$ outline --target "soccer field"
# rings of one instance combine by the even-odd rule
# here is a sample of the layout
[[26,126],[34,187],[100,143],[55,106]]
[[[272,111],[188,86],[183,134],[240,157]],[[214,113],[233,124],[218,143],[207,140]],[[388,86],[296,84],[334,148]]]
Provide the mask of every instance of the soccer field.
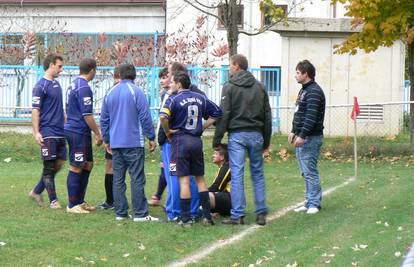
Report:
[[[248,175],[246,179],[247,189],[247,221],[251,224],[244,226],[223,226],[217,218],[215,227],[196,226],[190,229],[180,229],[173,223],[152,223],[116,222],[112,211],[97,211],[91,214],[68,214],[63,211],[37,207],[26,195],[39,178],[41,166],[37,150],[31,136],[1,135],[0,169],[0,266],[163,266],[197,253],[221,240],[228,238],[252,226],[255,218],[253,200]],[[324,198],[322,212],[312,216],[290,212],[260,228],[240,241],[218,250],[192,265],[201,266],[253,266],[257,265],[278,266],[376,266],[397,266],[403,261],[403,257],[414,238],[413,201],[412,158],[403,158],[392,163],[385,161],[367,161],[360,164],[360,175],[357,180],[337,190]],[[284,161],[276,153],[282,148],[288,146],[276,137],[272,143],[273,161],[265,165],[265,169],[268,203],[271,213],[303,200],[304,186],[293,156]],[[353,175],[353,162],[322,160],[319,165],[324,189],[341,184]],[[97,151],[95,155],[95,167],[92,173],[86,198],[89,203],[96,204],[104,200],[103,172],[103,152]],[[159,153],[147,154],[146,165],[147,183],[146,190],[147,198],[155,191],[159,170]],[[62,204],[67,204],[66,182],[67,166],[57,175],[57,192]],[[212,182],[216,168],[209,162],[206,167],[207,181]],[[210,140],[205,139],[206,163],[211,160]],[[151,214],[162,218],[166,218],[160,207],[151,208]],[[11,161],[7,163],[2,160],[9,157]]]

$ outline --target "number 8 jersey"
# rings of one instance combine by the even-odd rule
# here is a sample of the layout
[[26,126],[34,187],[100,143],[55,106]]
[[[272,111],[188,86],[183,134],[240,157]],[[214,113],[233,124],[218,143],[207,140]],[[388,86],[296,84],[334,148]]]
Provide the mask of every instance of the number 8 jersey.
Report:
[[184,133],[196,136],[201,136],[203,131],[203,119],[207,120],[210,117],[218,119],[223,115],[221,109],[204,95],[186,89],[184,90],[180,90],[177,95],[168,98],[160,112],[162,114],[168,118],[170,128],[174,130],[179,130],[179,133]]

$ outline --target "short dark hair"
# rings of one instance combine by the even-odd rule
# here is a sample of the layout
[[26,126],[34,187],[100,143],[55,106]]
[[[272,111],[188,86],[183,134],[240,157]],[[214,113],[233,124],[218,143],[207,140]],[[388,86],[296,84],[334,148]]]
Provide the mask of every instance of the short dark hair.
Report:
[[159,71],[158,77],[160,78],[168,76],[168,69],[169,68],[165,67]]
[[296,67],[296,70],[300,71],[302,74],[307,73],[308,77],[313,80],[315,78],[316,72],[314,65],[308,60],[303,60],[298,63]]
[[185,72],[187,73],[188,71],[186,67],[181,63],[177,62],[172,62],[170,66],[171,66],[171,70],[172,74],[171,72],[172,75],[176,72],[180,71]]
[[86,59],[82,59],[79,65],[80,73],[81,74],[87,74],[94,69],[96,69],[97,65],[96,60],[89,58],[84,58]]
[[114,70],[113,77],[116,79],[120,79],[120,67],[119,65],[115,67]]
[[130,80],[134,81],[136,77],[136,71],[135,67],[131,64],[127,63],[128,64],[123,64],[119,66],[120,76],[121,79],[124,80]]
[[63,61],[63,57],[57,54],[50,54],[46,56],[43,62],[44,71],[48,70],[49,67],[51,63],[55,65],[57,60]]
[[187,72],[182,71],[178,71],[174,73],[173,77],[173,81],[176,83],[181,83],[181,85],[183,89],[187,89],[190,87],[191,83],[190,77],[189,76]]
[[230,161],[229,160],[228,151],[228,145],[226,144],[221,144],[214,148],[214,150],[218,152],[219,152],[220,155],[224,156],[225,163],[226,162]]
[[234,64],[234,65],[238,65],[242,70],[247,70],[248,66],[248,61],[246,57],[244,55],[240,54],[236,54],[230,57],[230,62]]

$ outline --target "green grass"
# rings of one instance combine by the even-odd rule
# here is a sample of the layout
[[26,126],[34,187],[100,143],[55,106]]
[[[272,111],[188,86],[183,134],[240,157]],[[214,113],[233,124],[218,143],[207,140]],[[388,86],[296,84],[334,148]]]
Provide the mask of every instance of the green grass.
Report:
[[[115,221],[113,211],[102,211],[78,216],[59,211],[38,207],[27,198],[27,194],[39,178],[41,163],[38,157],[39,152],[31,136],[0,134],[0,222],[0,242],[7,243],[0,247],[0,266],[86,266],[94,264],[98,266],[161,266],[189,255],[216,241],[233,235],[249,226],[233,227],[220,225],[210,228],[197,225],[191,229],[181,229],[170,223],[159,223],[138,224],[131,221],[119,223]],[[367,160],[361,163],[358,180],[324,198],[322,212],[314,216],[290,213],[270,223],[242,241],[219,251],[197,264],[205,266],[246,266],[260,261],[269,266],[284,266],[297,262],[298,266],[352,266],[352,262],[357,262],[359,266],[397,266],[403,259],[393,256],[397,250],[404,254],[412,239],[414,229],[412,209],[414,205],[411,190],[413,186],[411,158],[407,157],[392,162]],[[290,156],[292,150],[285,144],[286,137],[277,136],[272,140],[273,161],[265,165],[266,187],[268,203],[271,213],[301,200],[303,196],[304,185],[293,156],[284,161],[277,154],[281,148],[288,148]],[[321,160],[320,167],[323,189],[340,184],[353,174],[353,163],[345,159]],[[103,176],[103,152],[96,149],[95,154],[95,167],[92,173],[86,199],[94,205],[104,199]],[[146,192],[148,197],[155,191],[159,169],[159,153],[147,154],[146,164],[147,182]],[[57,175],[57,192],[63,205],[67,203],[65,183],[68,165]],[[247,221],[251,223],[255,220],[251,183],[246,177]],[[211,182],[216,169],[211,163],[206,163],[206,179]],[[161,208],[151,208],[150,214],[165,218]],[[210,160],[212,153],[209,140],[206,140],[206,161]],[[351,248],[356,244],[366,244],[367,248],[355,252]],[[338,141],[327,140],[326,148]],[[2,160],[8,157],[13,158],[9,164]],[[385,221],[390,227],[384,226]]]

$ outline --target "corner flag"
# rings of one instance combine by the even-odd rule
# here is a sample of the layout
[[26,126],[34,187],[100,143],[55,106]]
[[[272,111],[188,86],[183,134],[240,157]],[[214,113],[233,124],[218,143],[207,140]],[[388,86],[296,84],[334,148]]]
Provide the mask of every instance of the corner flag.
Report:
[[352,120],[356,120],[356,119],[360,114],[360,109],[357,99],[357,97],[354,97],[354,103],[353,108],[351,114],[351,118]]

